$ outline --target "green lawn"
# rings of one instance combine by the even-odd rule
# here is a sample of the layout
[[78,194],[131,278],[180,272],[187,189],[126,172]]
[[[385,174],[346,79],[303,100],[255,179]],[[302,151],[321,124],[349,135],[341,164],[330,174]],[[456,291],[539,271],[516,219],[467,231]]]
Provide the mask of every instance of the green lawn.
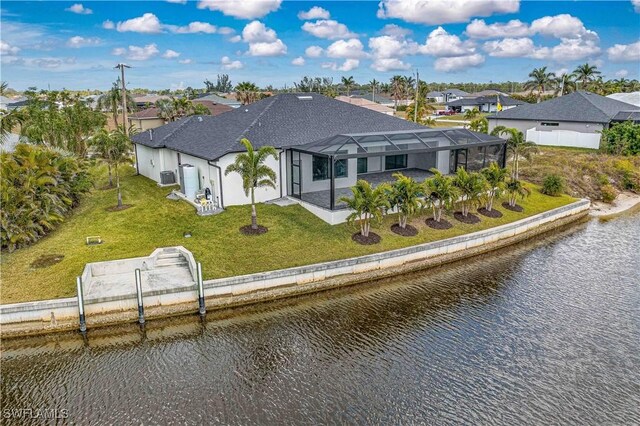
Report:
[[[173,201],[165,198],[171,189],[158,187],[152,180],[130,174],[122,180],[124,202],[134,206],[126,210],[115,212],[106,211],[116,203],[115,189],[94,190],[59,228],[32,246],[3,254],[1,262],[2,281],[1,303],[6,303],[75,296],[75,277],[81,273],[85,263],[148,255],[157,247],[182,245],[193,252],[196,260],[202,262],[205,279],[252,273],[350,257],[398,248],[450,237],[506,223],[572,202],[569,196],[549,197],[534,190],[529,198],[519,202],[525,209],[525,213],[516,213],[502,209],[504,216],[499,219],[482,218],[481,224],[466,225],[449,218],[456,225],[450,230],[438,231],[428,228],[421,219],[414,219],[413,225],[419,227],[419,235],[410,238],[398,236],[388,229],[395,220],[395,215],[386,218],[384,223],[374,231],[382,236],[382,243],[372,246],[361,246],[350,239],[355,229],[346,225],[330,226],[298,205],[283,207],[262,204],[258,206],[259,223],[269,228],[269,232],[260,236],[242,236],[237,229],[250,221],[250,206],[229,207],[223,214],[206,217],[197,217],[193,207],[182,201]],[[53,254],[64,255],[63,261],[43,268],[35,268],[30,265],[42,256]],[[100,235],[104,241],[103,245],[85,246],[85,237]],[[192,231],[192,238],[182,237],[185,230]]]

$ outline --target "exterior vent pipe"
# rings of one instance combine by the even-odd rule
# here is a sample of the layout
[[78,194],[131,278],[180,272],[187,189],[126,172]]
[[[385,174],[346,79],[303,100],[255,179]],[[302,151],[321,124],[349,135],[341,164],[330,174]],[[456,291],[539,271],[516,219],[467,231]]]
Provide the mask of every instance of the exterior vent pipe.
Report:
[[149,129],[149,138],[151,142],[153,139],[153,129]]

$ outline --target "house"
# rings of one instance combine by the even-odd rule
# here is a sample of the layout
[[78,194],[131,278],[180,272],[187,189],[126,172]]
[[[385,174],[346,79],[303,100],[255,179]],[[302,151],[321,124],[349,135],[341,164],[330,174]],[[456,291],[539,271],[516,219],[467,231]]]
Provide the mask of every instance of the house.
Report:
[[[154,129],[163,125],[166,124],[166,120],[161,117],[160,110],[156,107],[151,107],[133,113],[128,116],[128,120],[130,125],[135,127],[139,131],[145,131],[150,129]],[[226,105],[217,104],[206,100],[197,99],[191,102],[197,104],[202,104],[208,108],[212,117],[232,110],[232,108]]]
[[240,101],[233,99],[226,98],[213,93],[207,93],[193,100],[196,101],[208,101],[212,102],[216,104],[224,105],[228,106],[232,108],[238,108],[242,105]]
[[472,93],[465,97],[474,98],[485,96],[494,96],[499,95],[504,96],[508,96],[508,94],[494,89],[488,89]]
[[343,222],[348,214],[345,204],[340,201],[341,196],[350,194],[350,189],[358,179],[365,179],[375,185],[392,179],[392,173],[400,171],[421,181],[430,175],[429,170],[435,167],[447,174],[461,167],[477,170],[493,161],[505,164],[505,141],[499,138],[463,129],[432,129],[404,120],[314,93],[296,94],[288,93],[273,96],[217,116],[191,116],[133,136],[138,172],[160,184],[175,180],[181,182],[181,192],[193,194],[194,189],[207,192],[219,207],[249,204],[250,200],[244,193],[241,177],[237,173],[225,174],[227,168],[244,149],[239,140],[246,137],[257,148],[268,145],[275,147],[279,153],[279,159],[267,159],[266,164],[276,172],[277,188],[259,188],[256,192],[256,202],[263,202],[285,197],[297,202],[331,224]]
[[[395,107],[395,101],[388,95],[377,92],[374,94],[373,92],[360,90],[355,90],[351,92],[350,98],[363,99],[369,101],[374,102],[384,106],[392,108]],[[399,105],[403,104],[400,100]]]
[[391,108],[369,100],[362,98],[342,96],[338,96],[334,99],[345,102],[375,111],[388,115],[394,116],[394,110]]
[[472,98],[464,98],[445,103],[448,110],[452,110],[459,113],[463,113],[470,110],[477,109],[481,112],[487,113],[496,112],[497,110],[498,100],[502,109],[505,110],[513,108],[520,105],[526,104],[526,102],[502,95],[491,95]]
[[640,106],[640,90],[635,92],[623,93],[617,93],[611,94],[606,97],[616,100],[637,106]]
[[170,100],[172,96],[164,95],[149,94],[145,95],[135,96],[133,99],[135,103],[137,108],[145,108],[155,104],[158,100],[165,99]]
[[512,109],[501,111],[487,117],[490,131],[498,125],[515,128],[523,132],[527,139],[541,145],[565,146],[598,149],[600,142],[600,132],[604,129],[608,128],[613,121],[618,120],[627,113],[640,111],[640,107],[585,91],[579,91],[535,104],[522,105]]
[[459,89],[452,88],[441,91],[432,91],[427,93],[427,98],[432,100],[437,103],[444,103],[464,98],[469,96],[469,93]]

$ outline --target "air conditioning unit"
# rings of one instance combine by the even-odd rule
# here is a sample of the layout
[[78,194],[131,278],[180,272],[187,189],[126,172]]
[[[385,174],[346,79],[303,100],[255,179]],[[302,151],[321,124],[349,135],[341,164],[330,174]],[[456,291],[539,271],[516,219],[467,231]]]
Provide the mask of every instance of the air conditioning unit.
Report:
[[162,171],[160,174],[160,182],[162,185],[166,185],[175,184],[176,182],[175,175],[173,171]]

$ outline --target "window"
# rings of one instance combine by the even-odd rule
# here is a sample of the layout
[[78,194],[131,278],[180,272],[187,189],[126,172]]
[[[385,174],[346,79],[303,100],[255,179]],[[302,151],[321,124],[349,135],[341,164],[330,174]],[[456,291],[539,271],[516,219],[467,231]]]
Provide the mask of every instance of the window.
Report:
[[559,123],[555,122],[541,122],[541,126],[550,127],[558,127],[559,125]]
[[407,167],[407,155],[405,154],[403,155],[391,155],[385,157],[385,170],[403,169]]
[[[329,171],[330,167],[329,163],[330,159],[328,157],[314,156],[312,158],[313,180],[316,181],[329,179]],[[337,178],[348,177],[348,159],[342,159],[340,160],[336,160],[334,164],[334,176]]]
[[357,172],[358,174],[367,173],[368,169],[368,158],[358,158],[357,161]]

